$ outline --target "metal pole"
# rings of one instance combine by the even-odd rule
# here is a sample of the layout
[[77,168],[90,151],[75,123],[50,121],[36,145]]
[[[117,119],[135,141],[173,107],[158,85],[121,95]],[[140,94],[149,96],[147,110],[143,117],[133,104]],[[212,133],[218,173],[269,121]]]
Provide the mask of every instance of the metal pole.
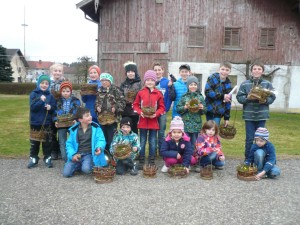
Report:
[[24,23],[20,25],[24,27],[24,59],[26,55],[25,50],[25,42],[26,44],[25,39],[25,30],[26,26],[28,26],[25,22],[25,4],[24,7]]

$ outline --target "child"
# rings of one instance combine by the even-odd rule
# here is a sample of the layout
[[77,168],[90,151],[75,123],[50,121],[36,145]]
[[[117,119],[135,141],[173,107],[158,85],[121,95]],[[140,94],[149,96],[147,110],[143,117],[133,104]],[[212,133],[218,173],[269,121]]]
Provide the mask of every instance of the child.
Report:
[[92,121],[92,117],[89,109],[80,107],[77,111],[76,116],[79,122],[74,125],[69,129],[70,135],[66,143],[67,161],[65,164],[63,171],[63,177],[72,177],[75,171],[81,171],[86,174],[91,174],[93,165],[100,167],[106,166],[107,164],[104,153],[106,142],[102,131],[99,125]]
[[[51,94],[49,89],[50,85],[50,77],[46,75],[42,75],[38,78],[37,87],[35,90],[31,92],[30,97],[30,127],[32,131],[39,131],[43,129],[47,131],[46,140],[42,144],[45,165],[49,168],[53,167],[51,158],[52,138],[52,132],[51,128],[52,122],[52,117],[55,111],[56,107],[56,102],[54,98]],[[38,155],[41,141],[31,139],[30,142],[31,145],[30,150],[30,158],[28,166],[29,169],[37,166],[39,159]]]
[[[186,84],[188,76],[191,74],[191,70],[189,65],[188,64],[184,64],[179,67],[179,74],[181,78],[177,80],[173,85],[172,81],[170,81],[168,85],[169,87],[169,92],[168,90],[169,97],[171,100],[175,97],[174,104],[173,103],[172,118],[173,118],[176,116],[180,116],[176,110],[176,107],[182,95],[186,93],[188,90]],[[170,96],[172,94],[170,93],[175,93],[175,96]]]
[[245,161],[245,165],[249,165],[253,163],[257,166],[258,172],[259,173],[255,176],[256,180],[261,180],[259,179],[263,178],[266,174],[268,178],[274,178],[279,176],[280,174],[280,169],[275,165],[276,163],[276,155],[274,145],[270,142],[268,141],[269,135],[268,129],[264,128],[261,127],[256,130],[255,135],[255,142],[252,146],[250,150],[249,156]]
[[[81,97],[83,102],[85,103],[85,107],[89,109],[91,113],[93,121],[93,122],[98,123],[97,114],[96,116],[95,107],[96,95],[85,95]],[[87,82],[90,84],[97,84],[97,89],[99,89],[102,85],[99,79],[100,73],[100,68],[96,65],[94,65],[90,67],[88,71],[90,80]]]
[[140,145],[138,137],[138,135],[131,130],[132,122],[131,118],[129,117],[123,117],[120,123],[120,130],[116,132],[114,136],[110,147],[110,151],[113,156],[115,150],[115,146],[120,143],[124,144],[128,144],[132,147],[132,151],[130,156],[128,158],[121,160],[117,160],[116,169],[116,173],[120,175],[124,175],[127,170],[127,169],[131,169],[130,174],[133,175],[137,175],[138,173],[136,166],[137,165],[133,162],[136,156],[140,150]]
[[111,142],[113,138],[113,134],[114,134],[117,128],[117,121],[118,123],[126,103],[120,89],[113,84],[114,80],[112,76],[108,73],[102,73],[100,76],[100,80],[102,84],[103,85],[99,88],[95,104],[95,107],[98,113],[111,112],[115,115],[115,120],[108,124],[106,122],[105,124],[100,121],[99,122],[103,131],[106,141],[106,145],[105,149],[108,150],[110,149]]
[[67,134],[69,127],[64,127],[58,128],[58,123],[57,121],[59,116],[65,116],[69,115],[71,116],[75,116],[77,110],[80,106],[81,104],[79,99],[73,96],[72,95],[72,85],[69,81],[65,81],[61,83],[60,88],[60,92],[61,96],[57,101],[57,107],[54,119],[55,125],[58,129],[58,133],[60,149],[61,154],[62,158],[66,163],[67,160],[65,146],[67,138]]
[[[138,128],[140,129],[140,136],[141,150],[140,152],[138,169],[141,170],[145,162],[145,147],[147,140],[147,135],[149,139],[149,154],[148,163],[151,165],[155,165],[155,158],[157,135],[157,130],[159,130],[158,117],[162,115],[165,111],[165,108],[162,93],[156,89],[155,84],[157,79],[155,71],[149,69],[144,76],[144,85],[143,89],[139,91],[137,95],[133,104],[133,108],[140,116],[138,124]],[[150,107],[156,111],[151,115],[145,115],[142,109],[146,107]]]
[[[190,76],[187,80],[187,82],[188,92],[183,95],[179,101],[176,108],[177,111],[182,118],[184,122],[184,128],[185,132],[189,135],[190,139],[191,145],[194,148],[196,140],[200,131],[202,126],[202,122],[201,115],[205,114],[206,112],[206,106],[205,101],[199,89],[199,84],[198,79],[194,76]],[[198,105],[199,111],[195,112],[190,112],[189,109],[189,103],[191,99],[195,99],[198,101]]]
[[224,123],[225,127],[228,125],[230,116],[231,102],[231,95],[228,95],[232,89],[231,82],[228,76],[231,71],[231,64],[226,62],[220,65],[219,72],[213,74],[208,77],[207,82],[205,86],[205,92],[206,98],[205,98],[207,110],[206,116],[206,120],[214,120],[219,127],[221,119],[224,116]]
[[[56,63],[52,65],[51,64],[50,69],[51,80],[50,87],[51,93],[57,101],[57,99],[62,96],[60,96],[60,86],[63,81],[64,81],[63,72],[63,65],[58,63]],[[52,140],[52,152],[51,154],[52,160],[57,160],[59,157],[60,159],[60,149],[57,137],[57,129],[54,123],[52,123],[52,135],[53,133]]]
[[201,133],[197,139],[196,144],[196,155],[201,158],[200,159],[199,163],[201,167],[209,166],[211,165],[215,166],[216,169],[222,169],[225,164],[225,157],[222,151],[220,141],[218,134],[218,126],[215,121],[211,120],[208,120],[210,121],[205,122],[202,128]]
[[270,119],[269,118],[269,105],[275,101],[276,97],[273,93],[267,97],[266,102],[260,104],[259,100],[253,99],[249,94],[252,88],[256,86],[260,86],[265,89],[272,90],[273,88],[272,84],[268,81],[261,78],[264,71],[264,65],[258,61],[251,66],[251,71],[252,75],[250,79],[245,81],[241,84],[238,92],[236,97],[239,103],[243,104],[243,118],[245,121],[246,136],[245,147],[245,158],[249,158],[250,149],[252,145],[254,138],[254,134],[257,128],[261,127],[265,127],[266,120]]
[[130,117],[132,120],[132,131],[137,134],[138,134],[138,130],[137,125],[139,117],[139,116],[133,109],[132,104],[135,98],[138,91],[141,90],[142,86],[140,76],[139,76],[136,64],[133,62],[128,62],[124,64],[126,78],[124,82],[121,84],[120,88],[122,92],[124,97],[125,97],[126,105],[122,114],[122,117]]
[[164,142],[165,134],[167,119],[167,114],[165,114],[169,111],[172,101],[170,101],[170,99],[168,95],[168,83],[170,82],[167,78],[163,77],[164,73],[164,67],[159,63],[154,63],[153,68],[153,69],[156,73],[157,79],[156,84],[156,88],[161,91],[164,97],[165,111],[165,113],[161,115],[158,119],[160,130],[159,128],[158,134],[158,138],[157,136],[158,142],[158,151],[160,151],[163,140]]
[[160,152],[161,157],[162,156],[165,163],[161,170],[163,172],[168,172],[169,167],[175,164],[179,163],[183,165],[189,174],[189,166],[196,164],[196,160],[193,156],[193,149],[190,142],[190,138],[184,133],[184,123],[180,117],[176,116],[170,123],[170,131],[162,145]]

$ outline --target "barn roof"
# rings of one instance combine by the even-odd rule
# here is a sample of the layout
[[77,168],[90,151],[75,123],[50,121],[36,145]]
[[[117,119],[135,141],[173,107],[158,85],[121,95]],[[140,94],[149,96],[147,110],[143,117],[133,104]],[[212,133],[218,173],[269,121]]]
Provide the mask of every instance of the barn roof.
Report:
[[[94,22],[98,23],[99,21],[100,6],[96,10],[95,5],[95,1],[93,0],[84,0],[76,4],[76,7],[81,9],[85,14],[85,17],[88,19],[93,21]],[[86,17],[88,16],[89,18]]]

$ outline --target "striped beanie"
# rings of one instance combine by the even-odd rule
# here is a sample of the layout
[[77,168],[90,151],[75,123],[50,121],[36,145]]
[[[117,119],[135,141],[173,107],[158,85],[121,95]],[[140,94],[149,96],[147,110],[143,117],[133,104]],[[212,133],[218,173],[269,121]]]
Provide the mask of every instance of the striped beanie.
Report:
[[184,131],[184,124],[181,117],[177,116],[175,116],[171,122],[170,127],[170,133],[173,130],[177,129],[182,131],[183,133]]
[[266,128],[260,127],[256,130],[254,137],[255,135],[255,138],[260,138],[264,140],[268,141],[269,136],[269,132]]
[[155,81],[156,82],[157,81],[157,77],[156,72],[152,70],[148,70],[144,75],[144,81],[148,80],[146,79],[151,79]]

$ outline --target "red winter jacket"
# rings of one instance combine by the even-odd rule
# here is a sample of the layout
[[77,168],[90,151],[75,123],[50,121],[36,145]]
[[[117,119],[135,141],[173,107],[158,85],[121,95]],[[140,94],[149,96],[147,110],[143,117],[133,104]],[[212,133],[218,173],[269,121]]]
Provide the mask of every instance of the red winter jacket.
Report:
[[165,109],[163,96],[162,94],[158,89],[154,88],[152,92],[151,92],[149,88],[145,87],[144,88],[140,90],[137,94],[134,102],[133,103],[133,107],[134,111],[141,115],[142,110],[142,106],[150,106],[155,107],[155,111],[156,117],[152,119],[147,117],[144,117],[144,118],[140,116],[138,124],[138,128],[143,129],[154,129],[158,130],[159,128],[158,117],[165,113]]

